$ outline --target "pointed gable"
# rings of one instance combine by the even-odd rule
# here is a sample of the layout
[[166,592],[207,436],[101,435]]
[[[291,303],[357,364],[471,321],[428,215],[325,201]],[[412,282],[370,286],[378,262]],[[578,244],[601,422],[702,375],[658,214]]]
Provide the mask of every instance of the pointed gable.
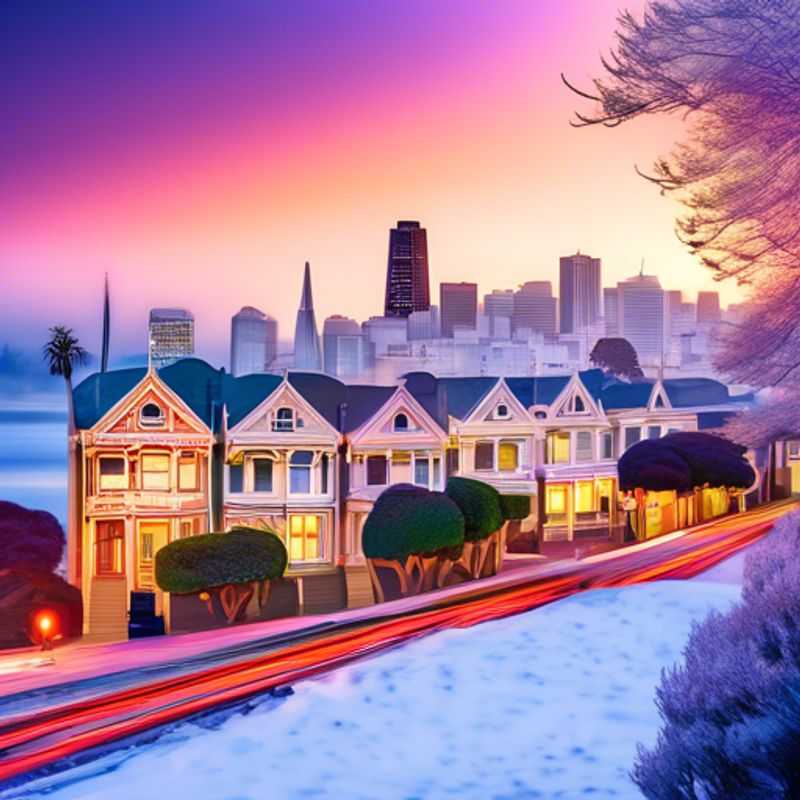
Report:
[[355,444],[366,442],[400,446],[404,443],[423,440],[441,442],[446,438],[446,432],[406,388],[401,386],[396,388],[379,409],[358,427],[352,430],[351,441]]
[[648,410],[663,409],[667,409],[671,408],[671,403],[664,387],[661,381],[658,380],[654,383],[648,403]]
[[578,375],[574,374],[552,405],[552,417],[571,417],[580,418],[604,416],[602,411],[582,380]]
[[493,388],[485,396],[467,418],[465,422],[530,422],[530,417],[525,407],[511,390],[505,379],[497,379]]

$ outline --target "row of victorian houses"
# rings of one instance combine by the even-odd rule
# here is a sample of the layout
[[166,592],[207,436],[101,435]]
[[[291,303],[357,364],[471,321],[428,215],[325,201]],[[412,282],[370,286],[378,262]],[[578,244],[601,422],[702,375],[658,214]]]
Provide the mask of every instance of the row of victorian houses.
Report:
[[289,555],[288,576],[296,580],[300,606],[307,614],[373,602],[360,542],[363,525],[375,499],[389,485],[405,481],[441,491],[449,474],[472,476],[493,484],[501,493],[535,495],[538,477],[544,478],[547,519],[545,538],[572,537],[577,526],[610,523],[617,506],[616,460],[634,442],[675,431],[718,427],[724,415],[741,408],[745,398],[731,396],[725,385],[709,379],[642,380],[626,384],[595,369],[564,377],[504,378],[436,378],[426,373],[410,373],[399,386],[348,385],[319,373],[257,374],[236,378],[197,359],[185,359],[160,370],[130,369],[93,374],[74,389],[74,429],[70,435],[68,557],[69,579],[83,591],[86,633],[109,636],[124,635],[130,590],[153,591],[168,620],[168,606],[154,582],[154,557],[159,548],[177,538],[244,525],[267,526],[283,536]]

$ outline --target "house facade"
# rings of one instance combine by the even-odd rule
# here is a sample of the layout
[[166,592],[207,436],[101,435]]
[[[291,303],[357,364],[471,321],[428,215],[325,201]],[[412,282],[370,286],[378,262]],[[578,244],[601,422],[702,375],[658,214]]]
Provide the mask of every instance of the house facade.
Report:
[[722,384],[704,379],[618,381],[595,369],[567,376],[528,378],[437,378],[427,373],[409,373],[398,386],[355,386],[318,373],[263,374],[234,377],[199,360],[186,359],[159,370],[123,370],[93,375],[74,389],[75,427],[71,434],[70,493],[78,507],[69,524],[69,578],[84,594],[86,633],[124,638],[130,591],[152,591],[169,627],[169,600],[154,583],[154,554],[169,541],[210,531],[223,532],[239,525],[269,528],[283,538],[290,556],[287,576],[296,586],[299,611],[312,613],[373,603],[360,540],[364,523],[378,495],[389,485],[408,482],[441,492],[450,474],[474,477],[494,485],[503,494],[536,495],[537,479],[545,482],[546,538],[572,538],[578,528],[614,525],[617,503],[616,459],[635,442],[677,431],[717,427],[721,418],[743,406]]

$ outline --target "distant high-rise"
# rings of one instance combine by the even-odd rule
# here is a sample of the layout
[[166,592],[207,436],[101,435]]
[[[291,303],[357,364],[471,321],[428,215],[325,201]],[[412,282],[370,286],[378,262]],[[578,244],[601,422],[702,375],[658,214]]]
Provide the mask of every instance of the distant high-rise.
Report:
[[159,308],[150,310],[149,321],[149,343],[150,363],[157,369],[168,365],[181,358],[193,355],[194,351],[194,317],[188,310],[177,308]]
[[484,295],[483,303],[484,305],[484,314],[490,317],[497,316],[512,317],[514,309],[514,290],[494,290],[489,294]]
[[477,284],[465,282],[459,283],[440,283],[440,305],[441,337],[446,338],[453,338],[454,328],[459,327],[475,330],[477,325]]
[[322,370],[321,349],[316,325],[311,284],[310,263],[305,262],[304,274],[300,305],[297,313],[294,340],[294,365],[296,369],[309,370]]
[[549,336],[557,334],[557,300],[552,293],[552,285],[550,281],[530,281],[522,285],[513,297],[512,329],[514,333],[523,329],[527,329],[534,333],[542,333]]
[[559,291],[560,329],[561,333],[580,333],[591,327],[602,315],[601,259],[583,255],[579,252],[574,255],[560,258]]
[[277,321],[255,308],[246,306],[233,316],[231,322],[231,372],[235,376],[264,372],[275,359],[277,352]]
[[104,307],[102,337],[101,370],[103,373],[107,371],[108,365],[110,338],[110,303],[108,279],[108,274],[106,272],[104,286]]
[[618,291],[616,287],[607,287],[603,289],[603,299],[605,330],[606,337],[618,337],[620,329],[618,315]]
[[411,312],[428,310],[430,306],[429,272],[426,229],[421,227],[418,221],[398,221],[397,227],[390,230],[385,299],[385,316],[398,316],[407,317]]
[[620,334],[631,343],[637,352],[641,364],[660,366],[664,357],[665,303],[665,295],[657,276],[639,274],[618,284],[618,294],[620,329]]
[[328,374],[342,378],[355,378],[361,375],[366,365],[366,341],[360,326],[355,320],[339,315],[333,315],[325,320],[323,326],[323,345],[324,371]]
[[407,319],[407,335],[408,341],[425,340],[431,340],[439,337],[439,308],[435,305],[431,305],[429,309],[424,311],[415,311],[410,314]]
[[721,322],[721,313],[719,295],[717,291],[699,291],[697,297],[697,323],[710,323],[715,324]]

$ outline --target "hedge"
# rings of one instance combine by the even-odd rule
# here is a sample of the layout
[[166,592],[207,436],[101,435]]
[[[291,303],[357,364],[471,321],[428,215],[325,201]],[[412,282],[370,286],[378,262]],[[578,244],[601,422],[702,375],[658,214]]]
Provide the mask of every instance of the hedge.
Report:
[[272,579],[282,576],[287,566],[288,556],[284,543],[274,532],[236,526],[228,533],[210,533],[174,541],[158,550],[155,561],[155,576],[157,584],[162,590],[178,594],[192,593],[220,586]]
[[531,501],[529,495],[500,495],[501,512],[504,520],[524,520],[531,514]]
[[500,495],[495,488],[481,481],[459,477],[450,477],[447,483],[445,492],[457,505],[464,517],[465,541],[478,541],[486,538],[499,529],[503,525],[504,517],[501,507]]
[[364,525],[362,543],[364,554],[369,558],[378,558],[403,562],[411,555],[433,555],[450,551],[455,555],[459,554],[464,542],[464,520],[458,506],[444,494],[405,484],[398,484],[384,491],[378,498]]

